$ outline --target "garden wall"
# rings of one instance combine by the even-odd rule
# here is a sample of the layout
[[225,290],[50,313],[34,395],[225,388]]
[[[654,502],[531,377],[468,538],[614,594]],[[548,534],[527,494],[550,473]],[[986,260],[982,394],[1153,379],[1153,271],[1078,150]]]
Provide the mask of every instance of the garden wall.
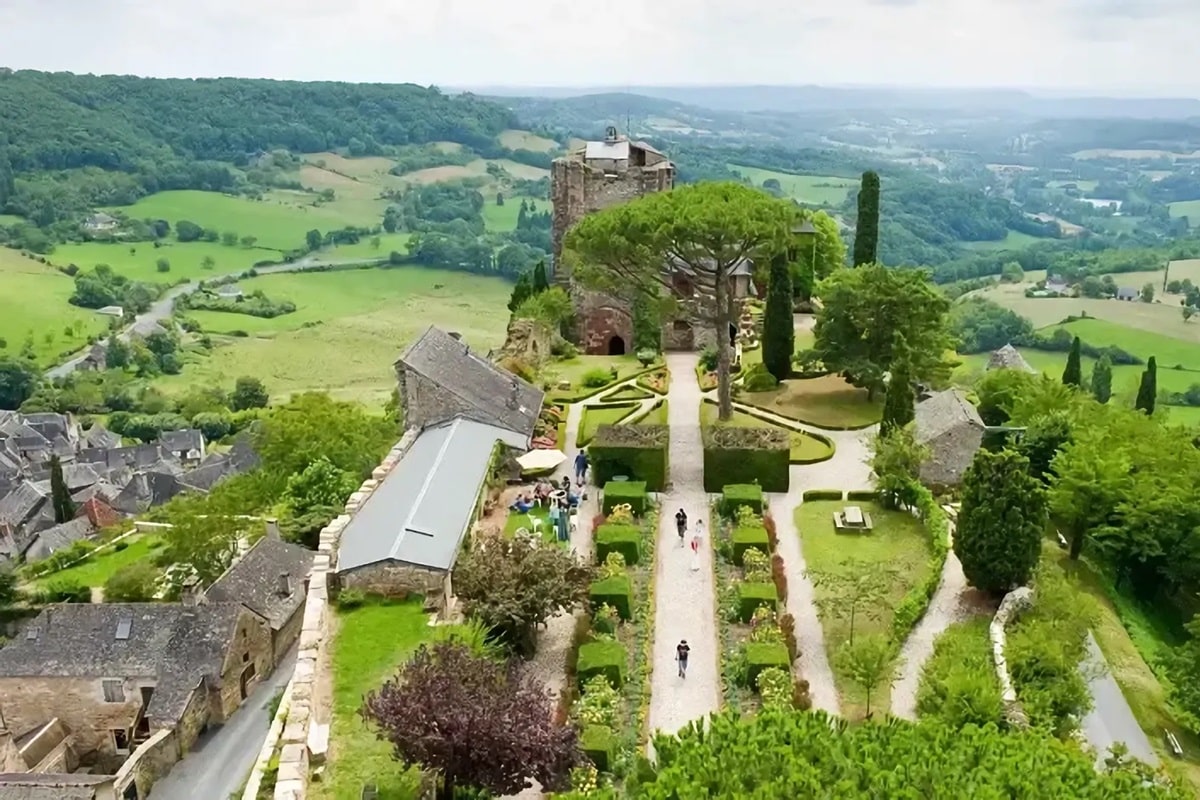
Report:
[[633,480],[645,482],[647,491],[660,492],[665,490],[668,472],[669,427],[660,425],[601,425],[587,449],[591,464],[594,484],[603,486],[614,477],[623,475]]
[[704,490],[711,494],[720,493],[727,484],[759,484],[763,491],[786,493],[789,487],[790,441],[788,433],[780,429],[755,427],[749,428],[718,426],[708,426],[703,429]]

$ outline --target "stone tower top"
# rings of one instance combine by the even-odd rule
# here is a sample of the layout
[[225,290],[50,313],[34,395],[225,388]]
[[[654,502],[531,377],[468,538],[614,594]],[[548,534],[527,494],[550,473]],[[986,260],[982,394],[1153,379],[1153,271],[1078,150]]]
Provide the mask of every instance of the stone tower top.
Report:
[[619,139],[619,135],[615,126],[609,126],[606,128],[605,141],[608,143],[616,143]]

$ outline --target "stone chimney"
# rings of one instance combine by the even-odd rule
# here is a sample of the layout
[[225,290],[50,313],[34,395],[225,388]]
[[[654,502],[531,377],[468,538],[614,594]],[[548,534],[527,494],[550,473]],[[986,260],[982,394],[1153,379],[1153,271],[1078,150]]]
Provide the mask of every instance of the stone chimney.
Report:
[[519,394],[520,388],[515,376],[510,386],[510,394],[507,405],[511,409],[518,409],[520,404],[519,401]]
[[281,538],[281,534],[277,518],[271,517],[265,520],[265,527],[267,537]]
[[605,141],[607,143],[614,143],[620,140],[615,126],[609,126],[606,128]]
[[194,608],[201,604],[203,595],[203,591],[200,587],[198,578],[194,576],[190,576],[182,583],[181,601],[182,605],[187,608]]
[[283,597],[289,597],[293,593],[291,578],[289,572],[280,572],[278,579],[278,593]]

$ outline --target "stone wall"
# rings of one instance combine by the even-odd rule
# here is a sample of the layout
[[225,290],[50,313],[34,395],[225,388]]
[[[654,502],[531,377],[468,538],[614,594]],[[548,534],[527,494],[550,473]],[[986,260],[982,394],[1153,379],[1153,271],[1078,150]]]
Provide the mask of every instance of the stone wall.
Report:
[[180,752],[174,732],[161,729],[136,749],[116,773],[114,784],[119,797],[131,783],[136,785],[138,799],[144,800],[148,797],[153,785],[168,773],[180,757]]
[[620,337],[625,353],[633,353],[633,322],[629,304],[623,300],[600,292],[588,291],[576,287],[573,292],[577,317],[576,321],[579,338],[579,346],[583,353],[591,355],[607,355],[612,337]]
[[208,691],[199,687],[188,700],[175,731],[181,757],[191,750],[194,744],[211,720],[211,708]]
[[140,683],[134,680],[124,680],[125,703],[105,703],[100,679],[65,677],[21,677],[17,678],[0,678],[0,693],[5,721],[11,730],[25,731],[41,727],[50,716],[58,717],[73,734],[75,746],[85,765],[117,757],[110,730],[133,728],[141,707],[140,685],[153,686],[154,678],[148,678]]
[[289,649],[291,645],[299,636],[303,619],[304,607],[303,602],[278,631],[274,631],[272,637],[272,656],[273,666],[277,665]]
[[496,361],[508,357],[517,359],[535,368],[549,358],[556,343],[563,338],[544,323],[530,319],[513,319],[508,325],[505,342],[499,350],[490,355]]
[[394,563],[375,563],[336,575],[336,580],[339,589],[352,589],[366,593],[401,599],[412,594],[422,594],[428,603],[440,610],[445,604],[444,590],[446,573],[408,564]]
[[254,665],[255,676],[247,686],[247,694],[260,681],[271,673],[273,662],[270,627],[266,621],[247,610],[239,616],[236,633],[224,662],[218,691],[213,693],[213,717],[215,722],[224,722],[242,704],[241,681],[242,673],[250,664]]
[[1006,638],[1005,629],[1008,623],[1016,619],[1019,614],[1031,606],[1033,601],[1033,592],[1027,587],[1020,587],[1005,595],[989,627],[989,632],[992,645],[993,657],[1006,717],[1011,725],[1018,727],[1028,727],[1028,720],[1018,700],[1007,665],[1005,656]]

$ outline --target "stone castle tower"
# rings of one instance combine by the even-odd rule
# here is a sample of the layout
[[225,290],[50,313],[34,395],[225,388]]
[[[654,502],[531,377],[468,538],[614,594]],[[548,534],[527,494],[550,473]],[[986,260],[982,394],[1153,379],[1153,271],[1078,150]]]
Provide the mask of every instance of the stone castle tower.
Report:
[[591,141],[553,162],[551,175],[552,225],[552,245],[556,282],[571,288],[577,311],[579,343],[584,352],[590,354],[622,354],[632,349],[632,318],[627,303],[612,297],[571,287],[569,272],[560,266],[564,238],[568,230],[588,213],[629,201],[649,193],[671,190],[674,186],[675,166],[666,155],[646,143],[631,141],[610,125],[603,141]]

